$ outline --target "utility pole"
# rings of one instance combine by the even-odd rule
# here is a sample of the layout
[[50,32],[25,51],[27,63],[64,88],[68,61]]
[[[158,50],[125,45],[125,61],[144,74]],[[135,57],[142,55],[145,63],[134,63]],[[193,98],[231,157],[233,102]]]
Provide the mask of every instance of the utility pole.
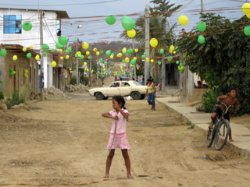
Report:
[[40,60],[40,84],[41,82],[40,88],[41,94],[41,98],[43,101],[43,96],[44,80],[44,72],[43,67],[44,69],[43,64],[43,54],[42,50],[43,40],[43,13],[40,9],[39,11],[39,15],[40,25],[40,57],[41,55]]
[[201,0],[201,13],[205,12],[204,11],[204,4],[203,0]]
[[[150,58],[150,44],[149,46],[150,38],[150,17],[149,10],[148,6],[146,6],[145,11],[145,46],[146,58]],[[150,63],[146,62],[146,61],[145,59],[144,68],[144,82],[145,84],[150,75]]]
[[93,86],[92,85],[92,75],[91,77],[92,73],[92,59],[90,59],[89,64],[89,87]]

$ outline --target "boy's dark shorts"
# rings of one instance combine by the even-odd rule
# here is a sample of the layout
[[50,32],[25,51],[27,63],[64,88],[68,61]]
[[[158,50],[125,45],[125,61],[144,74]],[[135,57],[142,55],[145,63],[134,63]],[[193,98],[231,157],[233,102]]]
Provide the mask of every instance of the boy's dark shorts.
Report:
[[[217,113],[219,118],[220,116],[221,118],[221,116],[223,112],[219,107],[216,107],[216,110],[215,108],[214,113]],[[230,121],[230,117],[229,112],[228,112],[224,114],[224,118],[228,120],[229,121]]]

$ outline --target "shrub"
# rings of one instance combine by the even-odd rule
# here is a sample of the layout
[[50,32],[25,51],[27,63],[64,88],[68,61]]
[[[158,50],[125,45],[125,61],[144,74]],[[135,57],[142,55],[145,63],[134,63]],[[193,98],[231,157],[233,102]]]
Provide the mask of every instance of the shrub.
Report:
[[216,100],[217,96],[215,91],[211,89],[207,90],[204,94],[202,98],[202,109],[206,112],[213,112],[216,102]]
[[8,98],[7,102],[7,106],[9,110],[12,106],[17,105],[21,103],[24,103],[25,101],[24,97],[20,96],[19,97],[19,92],[18,91],[14,91],[11,98]]
[[70,81],[70,84],[75,85],[76,85],[77,81],[76,83],[76,78],[77,77],[73,76]]
[[2,91],[0,91],[0,100],[4,99],[4,96]]

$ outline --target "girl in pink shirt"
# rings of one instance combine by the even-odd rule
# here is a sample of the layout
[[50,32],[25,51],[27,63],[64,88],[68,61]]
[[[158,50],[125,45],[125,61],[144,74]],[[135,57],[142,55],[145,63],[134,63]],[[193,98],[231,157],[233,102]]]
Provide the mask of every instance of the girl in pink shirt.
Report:
[[112,99],[112,105],[114,110],[107,113],[102,114],[103,117],[110,118],[112,119],[112,127],[110,133],[108,144],[107,148],[109,149],[109,155],[107,156],[106,165],[106,170],[104,178],[109,178],[109,172],[112,162],[112,161],[115,151],[116,148],[120,148],[124,159],[127,171],[127,177],[131,179],[131,168],[130,159],[128,153],[129,146],[126,131],[126,127],[129,114],[128,111],[125,106],[125,101],[123,97],[119,96],[114,96]]

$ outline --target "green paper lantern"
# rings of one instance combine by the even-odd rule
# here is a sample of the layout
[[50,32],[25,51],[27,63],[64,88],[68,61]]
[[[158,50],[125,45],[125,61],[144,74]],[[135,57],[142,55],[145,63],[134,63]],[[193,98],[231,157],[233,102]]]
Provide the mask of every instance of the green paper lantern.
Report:
[[64,47],[65,46],[60,43],[58,41],[56,44],[56,48],[59,49],[63,49]]
[[103,62],[103,58],[99,58],[99,62],[102,63]]
[[168,56],[168,58],[167,56],[168,62],[172,62],[173,58],[172,56]]
[[64,46],[65,45],[68,43],[68,39],[64,36],[63,35],[59,37],[58,40],[59,43]]
[[200,21],[197,25],[197,30],[200,32],[204,32],[206,29],[206,23],[202,21]]
[[68,47],[66,50],[67,55],[68,54],[72,52],[72,47]]
[[177,60],[176,63],[178,66],[180,64],[179,60]]
[[112,52],[111,50],[107,50],[105,54],[107,55],[105,56],[109,56],[113,53]]
[[182,64],[179,64],[178,69],[180,72],[184,72],[185,68],[186,67]]
[[106,66],[108,62],[106,61],[104,61],[104,63]]
[[13,68],[10,68],[9,73],[10,77],[13,77],[15,74],[16,73]]
[[121,20],[122,26],[124,29],[128,31],[133,29],[135,25],[135,21],[131,18],[128,16],[123,16]]
[[105,20],[108,25],[112,25],[115,24],[116,20],[115,16],[111,15],[110,15],[106,17]]
[[88,56],[88,60],[92,60],[94,58],[91,56],[92,55]]
[[127,50],[127,54],[131,55],[133,53],[133,49],[131,48]]
[[0,55],[1,57],[5,57],[7,54],[7,50],[4,48],[3,47],[0,51]]
[[79,57],[80,60],[83,60],[84,58],[83,54],[82,56],[81,54]]
[[246,36],[250,36],[250,26],[246,26],[244,29],[244,33]]
[[159,52],[162,56],[165,52],[165,51],[162,47]]
[[159,66],[160,65],[163,63],[160,61],[157,62]]
[[143,59],[147,58],[145,57],[147,56],[143,54],[141,57]]
[[199,35],[198,38],[198,43],[201,44],[205,44],[206,40],[204,36],[203,35]]
[[49,45],[48,44],[44,44],[42,45],[42,49],[44,52],[48,52],[49,48]]
[[28,31],[30,31],[32,28],[32,24],[29,22],[27,21],[22,24],[23,30]]
[[27,53],[26,56],[27,59],[29,59],[33,56],[32,55],[31,53]]
[[136,65],[136,60],[134,59],[132,59],[130,63],[132,65]]

